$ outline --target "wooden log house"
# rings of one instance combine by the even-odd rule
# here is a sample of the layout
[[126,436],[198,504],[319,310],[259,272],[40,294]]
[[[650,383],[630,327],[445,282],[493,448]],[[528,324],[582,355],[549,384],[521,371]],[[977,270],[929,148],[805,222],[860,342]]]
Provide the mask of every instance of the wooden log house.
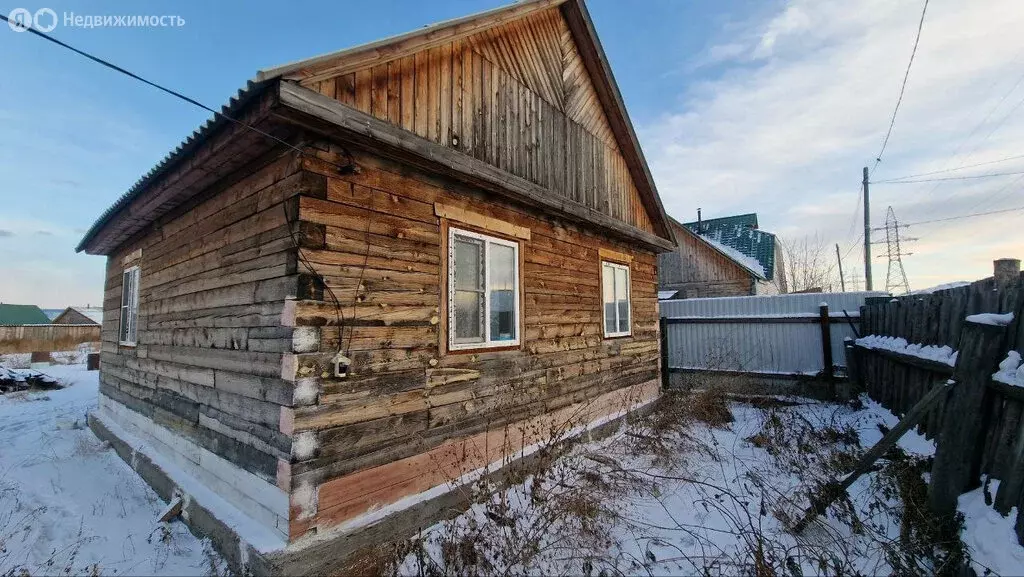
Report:
[[215,516],[234,536],[213,538],[234,565],[302,551],[453,486],[450,482],[544,440],[557,426],[586,427],[646,403],[659,396],[657,254],[674,248],[673,234],[590,18],[581,0],[530,0],[266,71],[107,210],[84,237],[77,250],[107,256],[99,407],[90,421],[162,493],[184,492],[193,529]]

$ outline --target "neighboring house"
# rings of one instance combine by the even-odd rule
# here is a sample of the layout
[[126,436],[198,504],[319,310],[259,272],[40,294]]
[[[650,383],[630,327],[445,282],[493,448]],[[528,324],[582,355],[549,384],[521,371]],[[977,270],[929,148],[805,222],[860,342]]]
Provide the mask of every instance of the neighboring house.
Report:
[[[184,488],[188,522],[211,536],[234,566],[267,558],[278,568],[301,557],[301,572],[317,572],[338,561],[347,541],[329,538],[398,510],[415,515],[422,503],[454,489],[453,481],[544,439],[555,429],[595,425],[660,395],[656,255],[674,248],[673,234],[585,6],[580,0],[533,0],[450,21],[371,44],[264,71],[223,112],[287,144],[216,116],[146,175],[91,227],[77,250],[108,256],[99,408],[89,421],[167,499],[174,484]],[[213,516],[187,509],[205,506]],[[419,519],[400,524],[414,531]]]
[[678,245],[677,250],[659,255],[659,300],[673,299],[787,293],[782,247],[774,235],[758,229],[756,213],[698,221],[684,224],[671,219],[672,226]]
[[50,324],[50,320],[43,310],[35,305],[20,305],[0,303],[0,326],[34,325],[45,324]]
[[69,307],[64,310],[52,320],[52,324],[79,325],[102,325],[103,313],[103,309],[94,307]]

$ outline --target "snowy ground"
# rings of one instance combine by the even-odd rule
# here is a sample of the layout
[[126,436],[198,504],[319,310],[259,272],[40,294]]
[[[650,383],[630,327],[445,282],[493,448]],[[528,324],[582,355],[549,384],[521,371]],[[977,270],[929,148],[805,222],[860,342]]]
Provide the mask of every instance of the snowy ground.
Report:
[[[850,489],[850,500],[838,503],[797,538],[784,528],[808,506],[807,489],[848,469],[852,459],[881,438],[883,428],[893,427],[898,420],[886,410],[863,397],[861,408],[801,400],[794,406],[759,407],[731,402],[732,422],[713,425],[697,420],[663,436],[674,439],[669,445],[644,439],[644,429],[625,428],[620,434],[602,442],[579,445],[552,463],[527,471],[523,483],[482,501],[460,517],[434,526],[408,544],[396,548],[398,572],[409,575],[478,573],[613,574],[876,574],[933,572],[932,560],[910,550],[900,540],[903,506],[899,482],[914,478],[922,491],[926,457],[934,452],[934,445],[912,431],[899,442],[905,456],[858,480]],[[984,537],[966,539],[980,574],[986,568],[998,574],[1016,574],[1024,564],[1024,549],[1016,545],[1010,520],[975,506],[967,494],[967,527]]]
[[[464,515],[431,527],[418,539],[397,546],[384,568],[406,574],[524,573],[587,574],[745,574],[768,568],[779,574],[928,572],[927,560],[908,552],[899,539],[905,514],[899,481],[927,479],[924,457],[934,452],[933,444],[911,431],[899,443],[905,455],[882,462],[883,468],[855,482],[848,501],[841,501],[797,538],[784,529],[807,505],[808,490],[848,469],[852,459],[881,438],[883,429],[897,424],[894,415],[864,398],[860,407],[795,399],[756,405],[735,402],[662,411],[602,441],[577,444],[566,452],[541,450],[539,464],[521,470],[520,483],[481,500]],[[63,390],[0,396],[0,429],[6,441],[0,448],[0,574],[133,574],[200,575],[227,572],[223,563],[206,542],[195,539],[180,522],[157,524],[154,520],[165,505],[145,483],[86,427],[85,414],[97,401],[97,372],[86,372],[81,364],[47,368],[46,372],[69,384]],[[1004,518],[987,505],[982,489],[961,496],[960,507],[965,517],[963,540],[978,573],[1017,574],[1024,565],[1024,553],[1012,531],[1015,515]],[[495,488],[483,483],[468,490],[486,494]]]
[[110,448],[96,438],[86,425],[85,414],[97,403],[97,372],[87,372],[84,365],[53,366],[42,371],[69,384],[61,390],[0,396],[0,434],[5,441],[0,445],[0,574],[105,574],[199,575],[224,572],[224,564],[206,543],[198,540],[180,523],[159,524],[154,521],[165,504]]

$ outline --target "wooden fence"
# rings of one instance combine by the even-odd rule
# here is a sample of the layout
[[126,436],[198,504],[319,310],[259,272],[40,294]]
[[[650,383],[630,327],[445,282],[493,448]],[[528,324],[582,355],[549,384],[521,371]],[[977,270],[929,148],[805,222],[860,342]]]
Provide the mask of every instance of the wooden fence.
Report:
[[[1001,480],[993,506],[1006,516],[1014,506],[1024,511],[1024,389],[991,379],[1010,350],[1024,351],[1024,280],[1018,260],[1005,259],[996,262],[995,276],[971,284],[927,294],[868,299],[861,309],[861,334],[900,337],[913,344],[947,346],[959,352],[955,366],[900,352],[857,346],[851,347],[855,359],[853,375],[871,397],[901,418],[933,388],[943,386],[952,378],[956,383],[919,422],[919,431],[937,442],[936,460],[932,473],[932,507],[944,512],[956,509],[956,495],[976,487],[982,474]],[[968,316],[982,313],[1013,313],[1013,320],[1004,326],[965,321]],[[1019,514],[1016,529],[1019,541],[1024,545],[1024,516]]]
[[17,325],[15,326],[0,326],[0,354],[15,353],[54,352],[73,350],[77,348],[79,344],[96,342],[100,342],[100,325]]

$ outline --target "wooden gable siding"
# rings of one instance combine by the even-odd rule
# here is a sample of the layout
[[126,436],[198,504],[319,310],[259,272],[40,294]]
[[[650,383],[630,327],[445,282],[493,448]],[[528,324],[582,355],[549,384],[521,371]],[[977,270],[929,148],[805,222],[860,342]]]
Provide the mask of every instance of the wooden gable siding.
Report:
[[563,16],[554,8],[410,55],[355,70],[342,71],[335,77],[302,82],[311,89],[445,146],[449,146],[649,233],[655,230],[607,120]]
[[[294,384],[281,379],[282,356],[292,348],[292,329],[280,325],[286,296],[300,294],[292,229],[298,214],[297,194],[324,186],[325,180],[300,171],[294,153],[249,162],[236,176],[200,193],[192,202],[169,213],[107,257],[100,378],[101,407],[107,398],[266,482],[268,487],[287,491],[287,480],[278,479],[279,465],[290,460],[291,438],[281,431],[282,413],[294,403]],[[171,444],[157,446],[187,470],[258,521],[287,534],[287,511],[269,511],[255,496],[238,495],[230,479],[217,476],[224,470],[211,468],[205,458]],[[140,287],[136,346],[118,345],[123,270],[132,265],[140,268]]]
[[[578,228],[544,214],[496,200],[493,196],[351,148],[348,153],[315,151],[323,161],[304,159],[304,168],[328,178],[325,198],[301,197],[300,218],[306,227],[320,227],[322,242],[303,245],[303,261],[322,277],[327,289],[322,300],[297,300],[291,318],[303,330],[316,330],[321,359],[345,349],[352,363],[348,379],[319,379],[317,404],[294,409],[294,435],[317,450],[292,461],[292,540],[315,528],[320,531],[499,459],[503,445],[491,437],[535,419],[587,403],[600,405],[601,416],[624,407],[607,395],[642,393],[647,399],[658,392],[659,363],[656,254]],[[446,227],[475,227],[436,216],[438,202],[454,215],[460,209],[512,225],[520,243],[522,345],[511,350],[446,352]],[[601,249],[631,257],[632,336],[612,339],[602,338]],[[465,443],[491,443],[480,458],[465,457]],[[340,176],[334,167],[351,157],[360,170]]]
[[742,296],[754,294],[754,279],[751,273],[735,262],[696,237],[693,233],[673,225],[678,245],[675,251],[658,255],[663,264],[659,269],[659,285],[662,290],[682,290],[681,298],[721,297],[728,296]]

